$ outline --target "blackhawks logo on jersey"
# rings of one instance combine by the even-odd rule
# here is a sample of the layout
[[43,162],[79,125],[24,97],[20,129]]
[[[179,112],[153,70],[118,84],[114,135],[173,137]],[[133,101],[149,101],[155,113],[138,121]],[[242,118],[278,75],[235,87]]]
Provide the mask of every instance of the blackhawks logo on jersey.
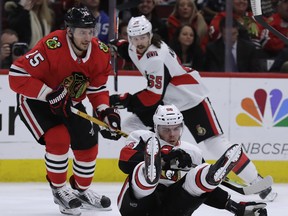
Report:
[[45,42],[48,48],[51,49],[55,49],[61,47],[61,43],[58,41],[58,37],[53,37],[52,39],[50,38]]
[[109,50],[108,46],[104,43],[100,41],[99,42],[99,47],[103,52],[107,53]]

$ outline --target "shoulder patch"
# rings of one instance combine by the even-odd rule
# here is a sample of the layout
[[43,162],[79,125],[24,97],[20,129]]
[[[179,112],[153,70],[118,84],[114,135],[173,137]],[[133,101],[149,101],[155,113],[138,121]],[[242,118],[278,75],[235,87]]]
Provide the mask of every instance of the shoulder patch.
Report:
[[157,51],[151,51],[146,54],[147,58],[158,56],[158,55]]
[[100,41],[99,42],[99,47],[103,52],[107,53],[109,50],[108,46],[104,43]]
[[46,43],[46,44],[49,49],[53,49],[60,48],[61,46],[61,44],[59,40],[58,42],[58,37],[55,37],[47,39],[45,43]]

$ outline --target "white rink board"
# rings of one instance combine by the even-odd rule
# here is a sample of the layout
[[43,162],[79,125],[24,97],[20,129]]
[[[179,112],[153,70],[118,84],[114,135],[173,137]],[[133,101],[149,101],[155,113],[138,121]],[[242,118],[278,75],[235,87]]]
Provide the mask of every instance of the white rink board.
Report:
[[[232,142],[242,143],[248,154],[252,160],[288,160],[288,126],[276,127],[273,126],[272,109],[276,110],[274,116],[282,112],[282,119],[288,118],[288,99],[287,78],[230,78],[226,77],[212,78],[203,77],[210,91],[210,99],[223,129],[225,133]],[[14,92],[9,89],[7,75],[0,75],[0,121],[1,125],[0,130],[0,159],[15,159],[38,158],[43,158],[44,148],[36,143],[18,116],[16,117],[14,126],[13,114],[16,106],[16,96]],[[241,104],[244,100],[256,101],[253,94],[257,91],[268,94],[264,106],[264,113],[262,117],[260,126],[241,126],[237,124],[236,119],[239,114],[243,113],[247,115],[247,111],[243,110]],[[119,93],[127,92],[134,93],[144,88],[146,84],[146,80],[140,76],[119,76]],[[124,137],[118,142],[102,139],[101,136],[100,141],[99,158],[118,158],[119,152],[124,143]],[[112,95],[114,86],[114,77],[110,76],[108,85]],[[193,139],[189,133],[185,130],[183,139],[191,142]],[[120,110],[123,121],[129,114],[125,110]],[[275,103],[273,92],[277,91],[278,99],[278,107]],[[206,159],[216,159],[206,153]],[[86,100],[85,105],[90,106]],[[125,132],[125,127],[121,129]],[[283,111],[280,110],[281,104]],[[198,147],[202,148],[201,143]],[[278,96],[282,93],[282,97]],[[269,102],[273,99],[273,103]]]

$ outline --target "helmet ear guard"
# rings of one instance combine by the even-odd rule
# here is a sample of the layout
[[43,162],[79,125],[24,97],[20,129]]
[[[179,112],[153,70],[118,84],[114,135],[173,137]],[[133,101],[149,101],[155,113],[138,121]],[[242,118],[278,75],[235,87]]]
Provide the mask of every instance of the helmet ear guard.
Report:
[[171,105],[159,105],[154,115],[153,114],[154,129],[156,133],[157,131],[158,124],[159,125],[175,125],[182,124],[183,122],[183,116],[179,109],[174,105],[173,104]]

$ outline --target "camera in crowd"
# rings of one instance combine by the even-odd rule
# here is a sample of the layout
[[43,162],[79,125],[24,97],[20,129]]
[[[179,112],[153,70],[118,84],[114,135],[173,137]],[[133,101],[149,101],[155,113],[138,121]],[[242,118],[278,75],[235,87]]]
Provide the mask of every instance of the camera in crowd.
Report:
[[28,50],[28,44],[26,43],[20,42],[16,42],[10,45],[11,50],[11,54],[18,57],[24,55]]

